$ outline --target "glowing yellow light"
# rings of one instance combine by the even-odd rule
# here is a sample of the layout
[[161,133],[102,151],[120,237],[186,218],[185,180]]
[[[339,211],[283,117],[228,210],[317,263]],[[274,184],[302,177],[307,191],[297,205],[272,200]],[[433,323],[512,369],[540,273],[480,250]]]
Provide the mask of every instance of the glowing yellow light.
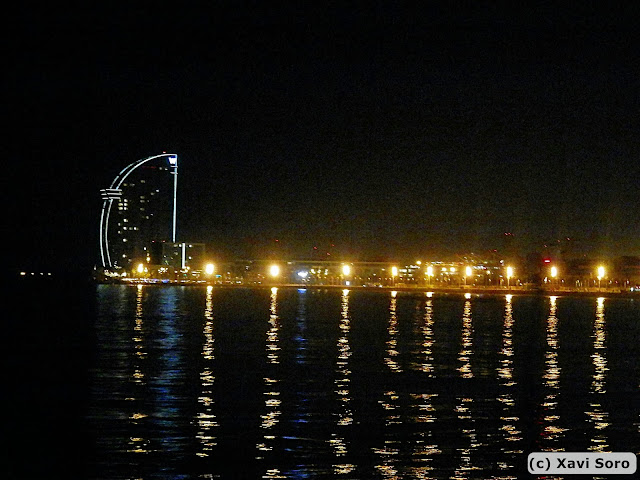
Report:
[[456,268],[455,267],[451,267],[450,269],[450,273],[451,271],[452,273],[456,272]]
[[343,275],[347,276],[350,275],[351,271],[351,270],[350,266],[345,264],[344,266],[343,264],[342,271]]
[[598,276],[599,281],[600,279],[604,278],[605,274],[605,267],[603,266],[599,266],[597,270]]
[[417,260],[416,263],[417,265],[421,265],[423,263],[419,260]]
[[215,265],[210,263],[205,266],[205,272],[207,275],[211,275],[214,273],[215,269]]
[[514,270],[513,269],[512,267],[508,266],[507,269],[507,278],[511,278],[513,275]]
[[144,271],[144,266],[141,262],[140,264],[138,264],[137,268],[137,272],[139,273],[143,273]]
[[392,269],[392,276],[394,277],[398,275],[398,268],[395,266],[393,266]]
[[269,272],[272,277],[277,277],[280,273],[280,268],[279,266],[274,264],[270,266]]
[[556,278],[558,273],[558,271],[557,267],[553,266],[551,268],[551,276],[552,278]]
[[465,299],[470,299],[471,297],[471,293],[465,293]]
[[473,276],[472,275],[472,268],[469,266],[467,266],[465,270],[465,273],[467,277]]
[[432,266],[428,266],[427,269],[427,275],[429,276],[433,276],[433,268]]

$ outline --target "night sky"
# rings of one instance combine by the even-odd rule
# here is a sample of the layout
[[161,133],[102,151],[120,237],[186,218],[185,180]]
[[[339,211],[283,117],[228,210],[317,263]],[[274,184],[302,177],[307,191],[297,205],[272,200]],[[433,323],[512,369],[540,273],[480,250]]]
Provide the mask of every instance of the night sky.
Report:
[[578,3],[569,11],[549,2],[508,10],[482,2],[442,2],[410,10],[380,2],[344,5],[340,2],[304,7],[272,3],[212,2],[203,11],[175,3],[175,9],[161,11],[135,4],[62,10],[57,6],[25,6],[6,17],[8,55],[4,77],[7,110],[9,155],[5,162],[8,266],[21,269],[91,268],[98,259],[99,192],[129,162],[166,151],[179,154],[178,240],[206,242],[216,258],[284,256],[303,259],[313,254],[339,260],[416,260],[505,248],[504,232],[513,233],[513,244],[523,255],[559,240],[571,243],[570,252],[594,255],[640,255],[640,82],[639,41],[633,1],[623,8],[610,3],[596,11]]

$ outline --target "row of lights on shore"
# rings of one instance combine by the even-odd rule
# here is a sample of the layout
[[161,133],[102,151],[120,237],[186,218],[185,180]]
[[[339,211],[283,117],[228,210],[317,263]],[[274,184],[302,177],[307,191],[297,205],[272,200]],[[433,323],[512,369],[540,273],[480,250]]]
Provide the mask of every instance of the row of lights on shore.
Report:
[[[280,276],[280,267],[276,264],[272,264],[269,268],[269,275],[274,278]],[[211,277],[215,272],[215,265],[211,263],[205,265],[205,274]],[[605,277],[605,266],[599,266],[597,269],[597,278],[599,281]],[[342,274],[345,276],[351,276],[351,266],[345,263],[342,267]],[[515,271],[513,267],[507,265],[506,270],[506,277],[508,280],[514,276]],[[557,278],[559,272],[557,266],[550,266],[550,275],[553,279]],[[434,277],[434,267],[430,265],[426,267],[426,273],[427,277]],[[471,266],[466,266],[464,278],[473,276],[473,270]],[[398,266],[391,266],[391,276],[395,278],[399,273]],[[138,273],[145,273],[145,266],[141,262],[137,269]],[[309,272],[299,272],[298,274],[301,278],[305,278]],[[455,267],[450,267],[449,272],[456,273]],[[26,272],[21,272],[21,275],[26,275]],[[445,267],[442,271],[446,271]]]

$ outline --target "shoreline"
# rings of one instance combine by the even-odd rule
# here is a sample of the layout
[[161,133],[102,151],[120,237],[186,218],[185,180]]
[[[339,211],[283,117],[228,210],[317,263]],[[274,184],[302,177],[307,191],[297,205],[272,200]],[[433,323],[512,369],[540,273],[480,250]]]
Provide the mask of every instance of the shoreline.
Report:
[[94,281],[95,284],[114,285],[180,286],[210,286],[223,289],[244,288],[273,288],[329,290],[348,290],[390,292],[394,291],[401,292],[453,294],[492,295],[518,295],[541,296],[556,296],[595,297],[636,298],[640,299],[640,291],[622,291],[618,289],[599,289],[583,290],[504,287],[496,287],[492,288],[468,286],[451,287],[417,286],[398,285],[394,286],[339,285],[301,284],[276,283],[232,284],[214,283],[203,281],[157,281],[131,280],[129,281],[105,282]]

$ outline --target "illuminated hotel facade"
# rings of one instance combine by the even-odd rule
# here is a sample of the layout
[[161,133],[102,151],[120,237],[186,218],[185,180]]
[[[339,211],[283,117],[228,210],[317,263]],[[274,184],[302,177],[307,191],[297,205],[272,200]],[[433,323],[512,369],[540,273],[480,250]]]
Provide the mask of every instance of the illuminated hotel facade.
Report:
[[100,259],[103,268],[115,270],[132,268],[134,262],[143,261],[150,261],[150,242],[155,241],[170,241],[175,243],[176,221],[177,155],[162,154],[137,161],[124,168],[113,181],[110,188],[101,190],[103,204],[100,221]]

